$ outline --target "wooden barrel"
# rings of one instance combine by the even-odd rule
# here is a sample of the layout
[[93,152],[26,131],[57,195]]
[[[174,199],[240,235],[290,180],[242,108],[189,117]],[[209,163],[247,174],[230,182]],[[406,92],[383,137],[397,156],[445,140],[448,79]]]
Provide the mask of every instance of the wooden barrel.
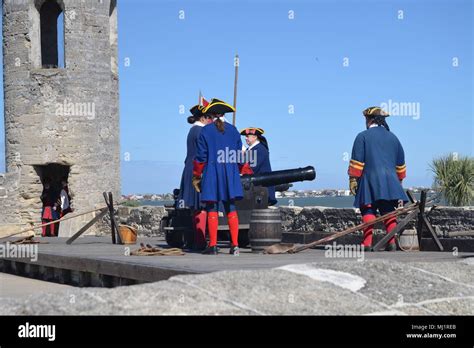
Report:
[[136,244],[137,240],[137,230],[134,228],[130,226],[124,225],[119,225],[119,228],[118,228],[122,242],[122,244]]
[[401,249],[404,250],[419,250],[419,246],[417,233],[416,230],[404,230],[399,239],[399,244]]
[[251,248],[253,252],[261,252],[268,246],[281,242],[282,236],[282,231],[280,211],[279,209],[254,209],[251,214],[248,234]]

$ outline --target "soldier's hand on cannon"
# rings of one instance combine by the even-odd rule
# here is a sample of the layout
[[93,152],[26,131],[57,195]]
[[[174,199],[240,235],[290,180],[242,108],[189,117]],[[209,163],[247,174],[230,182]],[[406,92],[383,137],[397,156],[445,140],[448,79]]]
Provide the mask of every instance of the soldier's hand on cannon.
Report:
[[192,179],[192,184],[196,191],[200,193],[201,191],[201,176],[194,175]]
[[350,177],[349,184],[350,193],[355,196],[357,191],[358,185],[357,178],[353,177]]

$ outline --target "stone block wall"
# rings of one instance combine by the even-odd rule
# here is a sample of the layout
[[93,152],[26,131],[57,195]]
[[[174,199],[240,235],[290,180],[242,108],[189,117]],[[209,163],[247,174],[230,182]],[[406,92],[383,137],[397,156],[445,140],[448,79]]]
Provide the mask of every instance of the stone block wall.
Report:
[[[300,207],[286,207],[280,207],[282,219],[282,226],[284,231],[289,232],[293,231],[298,232],[311,232],[316,231],[335,232],[343,230],[361,223],[361,218],[360,214],[356,209],[350,208]],[[439,207],[430,214],[429,218],[438,235],[444,237],[448,237],[448,232],[461,231],[470,231],[474,230],[474,207]],[[158,206],[144,206],[135,208],[125,207],[119,207],[118,214],[121,223],[137,227],[140,235],[152,236],[156,236],[160,235],[159,228],[159,223],[163,217],[167,215],[165,208]],[[383,224],[380,223],[375,225],[376,232],[383,230]],[[415,229],[414,222],[407,226],[407,229]]]
[[17,223],[26,224],[39,221],[41,209],[40,197],[43,187],[40,169],[51,164],[63,166],[69,170],[69,187],[73,195],[73,203],[76,211],[81,212],[103,206],[102,191],[112,191],[115,197],[120,197],[119,107],[117,57],[117,13],[115,0],[56,0],[64,15],[64,41],[65,63],[63,68],[46,68],[41,61],[40,10],[45,0],[4,0],[3,5],[3,42],[6,167],[7,173],[0,177],[0,224]]
[[10,214],[10,212],[17,211],[19,208],[18,201],[10,199],[13,195],[17,195],[18,186],[19,172],[12,172],[5,174],[0,174],[0,208],[2,211],[0,220],[2,221],[2,224],[14,224],[19,222],[19,215],[14,214]]
[[[362,219],[359,211],[353,208],[299,207],[286,207],[280,207],[283,223],[283,227],[284,231],[321,231],[332,232],[341,231],[361,223]],[[474,230],[474,207],[438,207],[429,214],[429,219],[433,227],[439,236],[448,237],[448,232],[461,231],[470,231]],[[382,222],[375,225],[376,231],[384,229]],[[408,224],[407,229],[414,229],[416,218],[412,223]],[[398,219],[403,219],[403,215]],[[429,208],[425,211],[429,212]]]

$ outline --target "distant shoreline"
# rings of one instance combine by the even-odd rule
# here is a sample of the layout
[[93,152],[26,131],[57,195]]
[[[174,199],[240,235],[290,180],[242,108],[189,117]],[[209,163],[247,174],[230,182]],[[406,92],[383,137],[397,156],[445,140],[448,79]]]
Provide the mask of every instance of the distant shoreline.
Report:
[[[291,198],[287,197],[283,198],[278,198],[278,202],[277,206],[297,206],[301,207],[312,206],[316,206],[336,208],[353,208],[354,196],[323,196],[321,197],[297,197]],[[137,200],[139,201],[134,201],[136,206],[156,206],[173,205],[174,201],[172,200]]]
[[[278,202],[276,206],[298,206],[302,207],[311,206],[317,206],[337,208],[353,208],[354,196],[350,195],[335,195],[313,196],[297,196],[293,197],[277,197]],[[158,206],[173,205],[174,201],[171,194],[161,195],[166,197],[166,199],[145,199],[141,198],[137,199],[128,199],[124,197],[125,202],[129,203],[125,205],[134,206]],[[415,198],[419,198],[419,190],[413,191]],[[432,193],[429,191],[428,196]]]

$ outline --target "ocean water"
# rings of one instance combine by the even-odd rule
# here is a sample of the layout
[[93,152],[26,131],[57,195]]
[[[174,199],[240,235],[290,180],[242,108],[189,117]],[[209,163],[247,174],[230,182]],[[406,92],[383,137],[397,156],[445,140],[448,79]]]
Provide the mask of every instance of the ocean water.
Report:
[[[279,198],[278,201],[277,206],[298,206],[302,207],[309,206],[319,206],[339,208],[348,208],[353,207],[354,196],[326,196],[322,197],[312,197],[290,198]],[[145,200],[140,202],[143,205],[161,206],[165,205],[172,205],[174,201],[151,201]],[[416,199],[420,199],[420,194],[415,192],[414,196]]]
[[354,200],[354,196],[338,196],[334,197],[328,196],[322,197],[313,197],[291,198],[282,198],[278,199],[278,205],[283,206],[319,206],[339,208],[346,208],[353,207]]
[[[326,196],[328,197],[313,197],[291,198],[279,198],[277,205],[282,206],[302,206],[300,207],[309,206],[320,206],[340,208],[345,208],[352,207],[354,200],[354,196],[348,196],[332,197]],[[170,205],[174,203],[171,201],[149,201],[145,200],[141,201],[142,205],[150,205],[157,206]]]

